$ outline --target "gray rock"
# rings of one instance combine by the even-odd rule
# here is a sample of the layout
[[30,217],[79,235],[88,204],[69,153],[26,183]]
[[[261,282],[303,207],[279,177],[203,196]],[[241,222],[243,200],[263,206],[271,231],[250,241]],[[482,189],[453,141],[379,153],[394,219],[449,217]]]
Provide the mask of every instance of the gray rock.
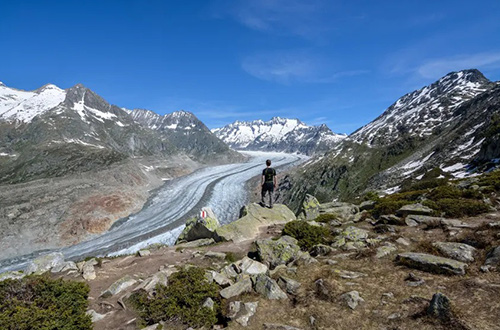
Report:
[[440,274],[453,275],[464,275],[467,267],[467,264],[461,262],[456,260],[440,257],[428,254],[420,253],[416,253],[411,252],[399,254],[396,258],[396,262],[400,264],[408,267],[422,270],[427,272]]
[[340,221],[345,222],[354,220],[356,214],[359,213],[359,207],[353,204],[348,203],[337,202],[333,202],[329,203],[325,203],[320,205],[320,213],[335,214]]
[[145,250],[140,250],[138,251],[138,255],[141,257],[143,257],[151,255],[151,254],[150,250],[144,249]]
[[376,258],[378,258],[379,259],[389,255],[397,250],[396,246],[394,244],[387,242],[385,245],[378,247],[376,253]]
[[230,302],[229,308],[230,312],[228,316],[233,320],[234,320],[241,325],[245,327],[248,326],[249,321],[251,317],[255,314],[258,306],[258,302],[252,302],[242,303],[239,301],[234,302]]
[[140,285],[135,288],[134,287],[134,291],[141,289],[143,289],[149,293],[153,293],[153,292],[158,284],[165,286],[169,285],[168,284],[168,278],[171,274],[175,272],[175,270],[171,269],[167,269],[158,272],[149,277],[143,281]]
[[235,263],[238,268],[239,269],[241,274],[244,274],[252,276],[252,275],[267,274],[268,272],[268,267],[264,264],[257,261],[253,260],[248,257],[244,257],[243,259]]
[[93,257],[91,260],[85,262],[82,267],[82,274],[84,279],[87,280],[93,280],[96,278],[96,274],[94,266],[98,263],[97,262]]
[[188,242],[203,239],[211,238],[217,241],[221,240],[219,236],[215,230],[221,226],[217,218],[212,209],[208,207],[203,207],[200,214],[204,212],[207,215],[204,218],[199,215],[187,220],[186,224],[184,229],[177,239],[177,243]]
[[336,272],[341,278],[346,279],[354,279],[368,276],[367,274],[359,272],[344,270],[335,270],[335,274]]
[[419,203],[414,203],[416,204],[411,204],[402,206],[396,213],[396,214],[400,216],[415,215],[428,215],[432,214],[433,210],[430,208]]
[[401,237],[397,239],[396,242],[397,243],[404,246],[409,246],[410,244],[410,242],[404,238],[402,237]]
[[342,301],[347,304],[348,307],[354,310],[360,303],[364,302],[364,299],[360,296],[358,291],[351,291],[346,293],[345,293],[340,296],[341,301]]
[[230,279],[225,275],[221,273],[218,273],[214,271],[210,271],[212,280],[214,281],[220,286],[224,288],[229,286],[233,284],[233,281]]
[[301,266],[308,265],[316,263],[318,263],[318,260],[313,257],[307,252],[301,252],[297,259],[295,260],[290,264],[288,265],[294,265]]
[[161,325],[158,323],[151,325],[141,329],[142,330],[155,330]]
[[437,293],[433,295],[430,304],[427,309],[427,315],[437,318],[441,320],[446,321],[450,319],[452,315],[451,309],[451,305],[450,301],[448,297],[441,293]]
[[384,224],[389,225],[405,225],[405,223],[403,219],[397,216],[393,215],[381,215],[378,220],[375,224],[376,225]]
[[52,267],[51,272],[53,273],[57,273],[69,271],[78,271],[78,268],[76,264],[72,261],[66,261],[62,263],[58,263],[56,266]]
[[265,323],[264,324],[264,330],[303,330],[303,329],[281,324]]
[[238,296],[244,293],[247,293],[252,292],[252,281],[249,277],[245,277],[247,278],[242,279],[234,284],[229,286],[230,287],[225,288],[220,291],[220,294],[223,298],[228,299]]
[[48,271],[54,267],[61,267],[64,262],[64,254],[57,252],[52,253],[40,256],[30,262],[23,272],[27,275],[34,274],[40,274],[44,273]]
[[359,210],[362,211],[372,210],[375,206],[376,202],[371,200],[370,200],[362,202],[359,206]]
[[319,244],[314,246],[313,246],[309,252],[312,257],[323,256],[325,256],[329,254],[334,251],[334,248],[331,247],[323,244]]
[[410,227],[415,227],[419,225],[420,224],[416,221],[407,217],[406,219],[405,217],[405,221],[404,219],[406,225]]
[[449,242],[436,242],[432,244],[439,252],[443,255],[449,258],[464,262],[471,262],[475,261],[474,256],[477,250],[473,247],[469,245],[461,243]]
[[97,313],[95,310],[91,309],[86,312],[87,315],[91,316],[92,323],[98,322],[99,321],[103,319],[110,314],[114,312],[111,312],[104,314]]
[[325,284],[324,280],[320,278],[314,282],[315,286],[315,292],[317,297],[322,300],[326,300],[327,301],[331,299],[331,295],[330,291]]
[[278,284],[283,290],[292,295],[296,295],[298,291],[301,286],[301,283],[297,281],[281,275],[277,282]]
[[207,251],[204,256],[205,258],[214,259],[218,259],[225,260],[226,256],[226,254],[221,252]]
[[414,287],[419,286],[425,284],[425,280],[424,280],[420,278],[414,274],[413,273],[409,273],[408,277],[404,280],[406,281],[408,286],[410,286]]
[[259,259],[271,269],[275,268],[277,266],[282,264],[286,264],[296,259],[301,253],[300,248],[296,239],[289,236],[281,236],[278,240],[268,239],[260,239],[255,242]]
[[484,271],[488,271],[492,270],[499,269],[500,265],[500,246],[498,246],[492,249],[487,253],[485,262],[482,268],[480,268]]
[[317,218],[319,214],[319,210],[320,204],[314,196],[307,194],[306,195],[298,213],[298,219],[303,220],[313,220]]
[[126,275],[112,284],[108,289],[101,293],[100,297],[105,298],[116,295],[117,294],[131,286],[137,283],[137,281],[130,276]]
[[206,299],[202,306],[203,307],[209,308],[209,309],[213,310],[215,302],[210,298],[210,297]]
[[254,281],[254,290],[266,298],[272,300],[282,299],[286,299],[289,297],[281,289],[278,284],[274,280],[267,276],[262,274],[256,276],[253,281]]
[[205,239],[200,239],[184,243],[178,244],[176,245],[178,249],[179,248],[195,248],[205,246],[212,245],[216,243],[214,239],[212,238],[203,238]]

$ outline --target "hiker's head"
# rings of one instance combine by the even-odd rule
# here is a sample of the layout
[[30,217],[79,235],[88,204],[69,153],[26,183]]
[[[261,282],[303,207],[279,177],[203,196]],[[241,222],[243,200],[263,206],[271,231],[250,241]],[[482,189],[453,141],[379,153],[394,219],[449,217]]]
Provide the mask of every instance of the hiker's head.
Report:
[[266,166],[271,166],[271,160],[267,159],[269,160],[266,160]]

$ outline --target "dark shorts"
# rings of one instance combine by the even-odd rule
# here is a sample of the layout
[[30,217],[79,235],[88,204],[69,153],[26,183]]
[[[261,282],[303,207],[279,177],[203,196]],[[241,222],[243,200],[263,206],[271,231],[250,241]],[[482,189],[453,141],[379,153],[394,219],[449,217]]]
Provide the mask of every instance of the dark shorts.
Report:
[[273,182],[265,182],[262,187],[262,192],[266,192],[268,191],[273,192],[274,190],[274,186]]

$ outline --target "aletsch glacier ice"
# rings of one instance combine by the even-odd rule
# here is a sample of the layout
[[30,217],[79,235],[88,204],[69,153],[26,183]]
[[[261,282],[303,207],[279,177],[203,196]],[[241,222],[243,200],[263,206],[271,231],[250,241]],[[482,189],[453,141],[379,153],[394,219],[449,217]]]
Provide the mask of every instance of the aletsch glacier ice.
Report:
[[[167,182],[144,207],[140,212],[119,221],[107,232],[75,245],[52,251],[61,251],[67,259],[77,260],[87,256],[99,256],[132,253],[153,243],[173,244],[183,228],[185,220],[199,211],[202,206],[210,206],[218,216],[221,223],[227,223],[237,219],[240,208],[248,202],[248,193],[246,189],[246,183],[252,178],[261,174],[266,159],[272,159],[274,167],[295,165],[306,160],[308,156],[294,154],[263,152],[243,152],[250,157],[248,161],[244,163],[224,165],[204,168],[186,176]],[[0,261],[0,272],[22,268],[30,259],[50,251],[40,251],[35,253],[17,258]]]

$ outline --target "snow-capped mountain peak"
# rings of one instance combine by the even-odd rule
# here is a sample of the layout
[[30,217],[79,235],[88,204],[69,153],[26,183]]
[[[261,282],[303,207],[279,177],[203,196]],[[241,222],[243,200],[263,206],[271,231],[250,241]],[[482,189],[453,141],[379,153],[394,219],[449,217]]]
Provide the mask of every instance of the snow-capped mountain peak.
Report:
[[421,138],[432,134],[436,127],[448,124],[454,117],[454,110],[462,104],[491,88],[493,83],[483,76],[478,70],[473,69],[450,73],[430,85],[405,95],[392,104],[385,112],[373,121],[353,133],[349,138],[359,143],[366,143],[370,145],[380,145],[393,142],[403,135],[409,135]]
[[59,104],[64,101],[66,95],[66,91],[52,84],[45,85],[34,91],[24,91],[8,87],[3,84],[0,84],[0,120],[13,121],[18,121],[27,123],[31,122],[33,118],[55,107]]
[[295,152],[300,152],[308,154],[324,150],[331,146],[346,136],[333,133],[326,125],[318,126],[309,126],[297,119],[293,119],[277,117],[273,117],[268,121],[259,120],[249,121],[237,121],[224,127],[213,129],[212,132],[230,146],[236,149],[255,150],[265,150]]

